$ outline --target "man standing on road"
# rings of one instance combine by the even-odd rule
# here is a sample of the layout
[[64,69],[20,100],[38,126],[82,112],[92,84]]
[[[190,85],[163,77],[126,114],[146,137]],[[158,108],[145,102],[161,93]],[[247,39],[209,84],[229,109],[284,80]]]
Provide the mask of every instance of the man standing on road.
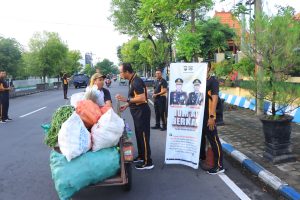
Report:
[[206,146],[206,142],[205,135],[209,141],[210,145],[211,145],[214,156],[214,166],[213,168],[208,170],[209,175],[210,174],[216,174],[221,173],[225,171],[223,167],[223,160],[222,147],[218,136],[216,124],[216,108],[218,100],[219,86],[218,82],[215,78],[210,76],[211,65],[209,61],[208,65],[207,74],[206,90],[206,94],[204,114],[202,134],[200,154],[200,159],[205,161],[206,157],[206,152],[205,150]]
[[1,105],[0,109],[1,113],[1,119],[0,123],[6,123],[7,121],[11,121],[13,120],[8,117],[9,101],[9,91],[10,89],[7,81],[6,80],[6,72],[4,71],[0,71],[0,99]]
[[152,162],[151,156],[150,139],[150,122],[151,112],[150,108],[148,104],[147,91],[145,84],[142,79],[137,76],[133,71],[132,67],[130,63],[124,63],[119,67],[120,73],[120,77],[129,80],[129,87],[128,98],[125,97],[118,94],[116,96],[117,101],[127,102],[125,105],[121,106],[120,111],[124,111],[128,107],[130,107],[130,111],[133,118],[135,128],[135,132],[138,150],[138,156],[133,160],[136,164],[135,168],[140,170],[147,169],[152,169],[154,166]]
[[64,99],[68,99],[67,95],[68,89],[68,80],[67,75],[68,74],[64,73],[62,79],[63,85]]
[[[166,80],[162,78],[162,71],[161,69],[157,69],[156,72],[156,77],[157,79],[154,85],[154,94],[152,95],[154,102],[155,114],[156,118],[156,122],[155,126],[151,127],[153,129],[160,129],[161,131],[165,131],[167,128],[166,108],[167,85],[168,85]],[[162,127],[160,127],[160,118],[162,121]]]

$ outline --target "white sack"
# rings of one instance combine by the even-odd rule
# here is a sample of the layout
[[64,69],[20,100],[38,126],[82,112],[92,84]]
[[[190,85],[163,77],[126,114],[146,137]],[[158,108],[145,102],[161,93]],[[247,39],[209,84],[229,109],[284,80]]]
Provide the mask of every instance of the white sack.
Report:
[[98,90],[98,87],[95,85],[91,86],[93,87],[88,86],[86,89],[85,96],[84,96],[86,100],[91,100],[100,106],[104,106],[105,102],[104,104],[104,95],[103,91]]
[[80,101],[85,99],[84,95],[86,94],[83,92],[78,92],[80,93],[76,93],[72,95],[70,100],[70,104],[76,108],[77,107],[77,103]]
[[93,151],[97,151],[101,149],[111,147],[117,145],[122,134],[124,130],[124,126],[125,126],[123,119],[118,116],[113,110],[112,108],[111,108],[103,115],[101,117],[95,125],[91,129],[93,145],[92,148]]
[[58,143],[61,151],[68,161],[81,155],[82,154],[87,152],[91,147],[91,136],[88,130],[86,129],[84,124],[77,113],[74,112],[67,120],[63,123],[58,135]]

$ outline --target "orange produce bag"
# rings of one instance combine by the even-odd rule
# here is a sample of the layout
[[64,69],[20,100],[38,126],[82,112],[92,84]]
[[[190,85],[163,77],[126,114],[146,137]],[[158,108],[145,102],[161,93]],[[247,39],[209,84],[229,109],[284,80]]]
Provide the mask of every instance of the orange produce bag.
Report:
[[86,127],[86,128],[90,128],[95,124],[97,123],[102,114],[102,113],[98,105],[93,102],[94,101],[88,100],[82,100],[77,103],[76,112],[84,123]]

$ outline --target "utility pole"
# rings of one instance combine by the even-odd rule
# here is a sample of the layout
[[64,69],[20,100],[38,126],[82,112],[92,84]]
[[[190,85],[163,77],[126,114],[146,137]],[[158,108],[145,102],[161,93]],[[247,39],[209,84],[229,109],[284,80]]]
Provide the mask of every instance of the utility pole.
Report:
[[[262,65],[261,67],[262,61],[262,56],[261,56],[259,51],[256,46],[256,39],[258,34],[261,34],[261,27],[257,26],[259,25],[257,23],[255,26],[255,36],[254,34],[255,40],[255,45],[254,43],[255,52],[253,53],[257,54],[255,56],[256,60],[255,64],[257,77],[257,87],[256,106],[256,115],[262,115],[264,111],[263,108],[263,103],[264,105],[263,98],[263,83],[264,73]],[[255,0],[255,19],[258,19],[262,14],[262,0]]]

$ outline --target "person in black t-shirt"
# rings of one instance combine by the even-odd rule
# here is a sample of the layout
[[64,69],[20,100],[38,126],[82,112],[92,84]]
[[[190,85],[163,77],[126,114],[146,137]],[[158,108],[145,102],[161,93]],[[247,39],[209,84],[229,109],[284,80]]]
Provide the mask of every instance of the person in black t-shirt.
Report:
[[123,102],[127,102],[125,105],[121,106],[120,111],[124,111],[128,107],[130,107],[130,111],[133,118],[136,138],[138,150],[138,156],[133,160],[136,164],[135,168],[140,170],[147,169],[152,169],[154,166],[151,158],[150,137],[150,122],[151,112],[150,108],[148,104],[147,91],[145,84],[141,78],[137,76],[134,72],[130,63],[124,63],[119,67],[120,73],[120,77],[129,80],[129,85],[128,98],[125,97],[119,94],[115,95],[117,100]]
[[214,156],[214,166],[213,168],[208,170],[209,175],[210,174],[214,174],[221,173],[225,171],[223,167],[223,161],[222,146],[219,139],[217,131],[216,122],[216,108],[218,100],[219,86],[219,84],[217,80],[209,74],[209,73],[211,69],[211,65],[212,64],[208,63],[207,77],[206,88],[206,93],[205,104],[203,124],[201,144],[200,155],[200,159],[205,161],[206,157],[206,150],[205,152],[206,145],[206,141],[205,137],[208,139],[212,149]]
[[12,119],[8,117],[9,103],[9,94],[10,88],[7,80],[6,79],[6,72],[4,71],[0,71],[0,113],[1,118],[0,123],[5,123],[8,121],[12,121]]
[[[155,126],[151,127],[153,129],[161,129],[159,130],[164,131],[168,128],[167,127],[166,106],[167,88],[168,85],[166,80],[162,78],[162,71],[161,69],[157,69],[156,72],[156,77],[157,79],[154,85],[154,92],[152,98],[153,96],[154,102],[155,114],[156,118],[156,122]],[[160,118],[162,121],[162,129],[160,126]]]

